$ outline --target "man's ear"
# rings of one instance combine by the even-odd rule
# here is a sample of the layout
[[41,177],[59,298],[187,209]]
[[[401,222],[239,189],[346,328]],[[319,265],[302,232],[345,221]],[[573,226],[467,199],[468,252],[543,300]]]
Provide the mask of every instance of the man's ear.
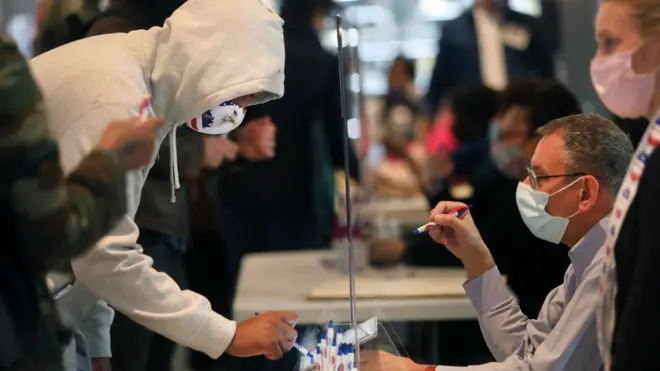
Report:
[[600,187],[599,183],[596,178],[590,175],[587,175],[583,177],[582,183],[583,185],[580,191],[579,196],[579,207],[580,211],[585,212],[594,207],[598,199],[600,192]]

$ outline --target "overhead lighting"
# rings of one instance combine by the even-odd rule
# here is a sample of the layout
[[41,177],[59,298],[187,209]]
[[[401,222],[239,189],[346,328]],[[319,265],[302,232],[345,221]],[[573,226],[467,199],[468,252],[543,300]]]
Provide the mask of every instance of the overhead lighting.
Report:
[[359,93],[361,89],[361,84],[360,75],[357,73],[353,73],[350,75],[349,82],[351,92],[355,93]]
[[348,136],[351,139],[356,140],[354,139],[359,139],[361,135],[361,129],[360,120],[356,118],[352,118],[347,120]]
[[457,17],[469,6],[466,2],[467,1],[457,0],[452,1],[448,0],[441,1],[437,0],[419,0],[419,8],[426,19],[437,21],[453,19]]
[[357,29],[353,28],[352,28],[347,31],[348,46],[353,47],[357,47],[359,44],[359,33]]
[[538,17],[542,16],[542,6],[539,0],[510,0],[509,5],[511,9],[531,16]]

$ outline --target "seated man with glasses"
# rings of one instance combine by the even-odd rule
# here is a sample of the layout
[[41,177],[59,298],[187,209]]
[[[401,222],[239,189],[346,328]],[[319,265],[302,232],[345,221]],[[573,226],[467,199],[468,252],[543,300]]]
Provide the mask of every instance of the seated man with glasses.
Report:
[[[553,244],[535,237],[525,225],[518,211],[515,198],[517,183],[526,177],[530,161],[540,137],[536,130],[551,120],[580,113],[580,106],[574,95],[562,84],[548,80],[530,78],[514,81],[500,94],[498,112],[490,124],[490,156],[468,176],[467,181],[474,186],[474,194],[469,199],[457,199],[448,191],[442,192],[431,200],[432,206],[441,201],[457,201],[476,206],[471,211],[481,235],[494,257],[500,271],[508,277],[507,282],[519,300],[518,304],[527,316],[537,316],[548,292],[562,282],[564,273],[570,262],[567,256]],[[436,266],[454,264],[455,258],[446,250],[432,248],[436,244],[427,236],[419,236],[405,245],[397,241],[376,240],[372,252],[375,259],[384,260],[393,255],[405,254],[406,261],[414,265],[431,265]],[[443,343],[456,343],[456,336],[449,336]],[[544,261],[544,266],[533,266],[538,261]],[[529,280],[530,275],[537,275],[534,281]],[[457,360],[454,364],[463,364],[462,360]],[[454,358],[454,351],[448,359]]]
[[[540,140],[533,155],[526,179],[517,186],[516,199],[522,220],[536,237],[554,243],[559,250],[566,244],[571,263],[565,273],[564,282],[549,293],[537,318],[531,318],[522,313],[515,298],[510,294],[487,246],[482,239],[471,215],[460,218],[445,214],[449,210],[466,205],[455,202],[440,202],[431,213],[431,219],[438,225],[430,231],[431,238],[442,244],[462,262],[467,275],[464,288],[477,313],[484,338],[497,362],[462,368],[474,371],[507,371],[532,370],[539,371],[597,370],[603,367],[597,341],[595,311],[601,296],[599,284],[603,260],[608,252],[604,244],[616,195],[625,175],[633,150],[630,140],[613,122],[595,115],[574,115],[552,121],[539,130]],[[376,352],[364,354],[362,370],[425,370],[446,371],[459,369],[455,367],[417,365],[410,360]],[[532,266],[542,266],[544,261],[536,261]],[[531,274],[528,279],[533,282],[536,278]]]

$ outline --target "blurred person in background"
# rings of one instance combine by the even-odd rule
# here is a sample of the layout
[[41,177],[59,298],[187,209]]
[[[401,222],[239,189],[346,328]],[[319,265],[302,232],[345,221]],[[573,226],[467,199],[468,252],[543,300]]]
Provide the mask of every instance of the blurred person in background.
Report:
[[[240,162],[224,167],[223,171],[231,175],[231,182],[219,182],[219,195],[224,210],[231,221],[222,224],[230,225],[235,220],[238,228],[228,235],[239,237],[240,245],[247,248],[244,252],[288,249],[303,250],[327,246],[333,211],[333,169],[343,169],[344,160],[343,141],[343,124],[340,118],[337,59],[323,49],[317,35],[323,28],[326,17],[333,4],[332,0],[283,0],[281,7],[281,16],[285,20],[284,37],[286,52],[287,94],[282,99],[253,107],[246,113],[246,119],[269,119],[277,124],[276,144],[277,154],[273,159],[245,166]],[[350,150],[349,164],[352,178],[357,178],[358,164],[353,150]],[[261,234],[250,233],[256,221],[261,227]],[[268,187],[263,187],[264,182],[268,182]],[[254,215],[256,209],[261,211]]]
[[[368,164],[367,180],[377,195],[395,197],[409,197],[423,194],[423,185],[425,180],[422,172],[424,168],[424,158],[416,157],[413,152],[416,144],[413,140],[413,134],[399,123],[388,120],[383,123],[383,135],[381,141],[377,146],[382,148],[383,156],[380,162]],[[410,115],[410,112],[400,112],[402,116]],[[405,106],[400,109],[406,110]]]
[[37,16],[37,31],[35,35],[33,51],[35,56],[39,55],[57,47],[82,38],[87,34],[90,26],[101,11],[107,4],[109,0],[40,0],[38,3]]
[[412,102],[419,103],[421,97],[417,92],[415,86],[416,69],[414,60],[407,59],[402,55],[398,55],[392,62],[388,75],[388,96],[393,95],[398,92],[402,92],[404,96]]
[[447,94],[460,87],[482,84],[494,90],[501,91],[512,81],[519,78],[534,76],[554,78],[554,62],[551,47],[545,39],[542,23],[533,17],[513,11],[508,6],[508,0],[476,0],[473,7],[457,18],[444,24],[432,77],[426,100],[431,112],[437,112],[443,100],[448,98]]
[[[457,197],[465,197],[473,192],[470,184],[465,181],[467,176],[488,157],[488,135],[489,125],[497,110],[497,92],[485,86],[457,89],[451,100],[451,110],[453,118],[452,131],[458,142],[455,152],[448,154],[442,152],[431,154],[431,158],[445,155],[444,173],[436,172],[441,177],[432,180],[434,188],[429,194],[432,199],[436,193],[445,189],[449,189],[457,194]],[[433,166],[439,166],[435,162]],[[434,173],[437,169],[431,169]]]
[[411,131],[416,141],[422,141],[426,138],[429,128],[428,118],[424,109],[421,96],[417,91],[415,86],[416,72],[415,62],[400,55],[393,60],[388,75],[388,92],[384,102],[384,107],[382,113],[382,119],[385,120],[392,116],[394,109],[403,105],[411,111],[412,117],[405,123],[411,127]]
[[126,176],[128,171],[140,168],[150,163],[158,131],[164,123],[158,118],[142,123],[132,120],[110,123],[95,149],[80,162],[66,178],[60,165],[59,148],[48,126],[41,93],[15,43],[0,34],[0,162],[3,168],[0,184],[0,224],[5,228],[3,256],[0,260],[0,277],[3,283],[0,293],[0,370],[34,370],[53,371],[62,370],[62,348],[70,336],[62,321],[49,292],[55,284],[44,276],[50,271],[58,271],[70,277],[69,260],[86,252],[119,221],[126,211]]
[[371,146],[367,155],[367,165],[369,169],[367,175],[368,183],[373,186],[376,194],[388,196],[406,196],[421,195],[423,185],[427,182],[422,171],[426,165],[426,155],[423,143],[426,122],[418,96],[415,90],[414,82],[415,70],[413,61],[407,60],[400,56],[393,61],[389,75],[389,91],[384,100],[380,125],[381,137],[380,142]]
[[[176,140],[177,159],[179,169],[180,189],[176,190],[176,202],[172,201],[170,144],[166,141],[161,145],[158,156],[144,185],[140,204],[135,219],[140,231],[138,242],[143,248],[143,252],[152,258],[154,268],[169,275],[182,288],[188,288],[183,256],[189,246],[191,226],[191,185],[198,182],[204,171],[214,171],[224,162],[234,160],[239,154],[248,155],[251,160],[259,160],[258,156],[250,156],[248,141],[264,143],[259,136],[267,132],[261,129],[264,125],[274,127],[271,121],[243,124],[252,128],[245,130],[245,125],[239,128],[238,142],[219,136],[199,134],[186,127],[178,129]],[[111,337],[113,370],[164,371],[171,369],[171,362],[176,343],[145,328],[121,313],[117,313],[112,326]],[[96,18],[90,28],[88,36],[137,30],[163,25],[165,21],[185,0],[154,1],[150,0],[112,0],[109,8]],[[231,281],[212,282],[214,286],[231,285]],[[222,243],[212,247],[222,252],[225,248]],[[218,312],[230,318],[231,313]],[[274,141],[274,130],[269,134]],[[203,215],[212,221],[213,216]],[[195,213],[195,219],[200,216]]]

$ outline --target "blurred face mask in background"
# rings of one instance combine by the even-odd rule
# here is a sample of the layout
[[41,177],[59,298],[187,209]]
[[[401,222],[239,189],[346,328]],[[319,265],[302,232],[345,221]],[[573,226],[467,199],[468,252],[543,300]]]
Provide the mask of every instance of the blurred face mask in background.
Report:
[[635,51],[629,51],[591,59],[591,77],[593,85],[604,105],[613,113],[623,118],[635,118],[649,115],[650,106],[655,88],[656,74],[652,73],[640,75],[635,74],[632,67],[632,59]]
[[232,101],[227,101],[210,110],[206,111],[200,116],[194,118],[186,123],[188,127],[202,134],[215,135],[225,134],[235,129],[241,124],[245,117],[246,110]]
[[520,147],[512,144],[506,144],[499,142],[499,130],[496,122],[491,122],[489,129],[489,137],[491,145],[491,149],[490,151],[491,157],[498,170],[503,174],[510,178],[519,180],[524,178],[527,174],[526,169],[529,164],[529,160],[525,157]]

